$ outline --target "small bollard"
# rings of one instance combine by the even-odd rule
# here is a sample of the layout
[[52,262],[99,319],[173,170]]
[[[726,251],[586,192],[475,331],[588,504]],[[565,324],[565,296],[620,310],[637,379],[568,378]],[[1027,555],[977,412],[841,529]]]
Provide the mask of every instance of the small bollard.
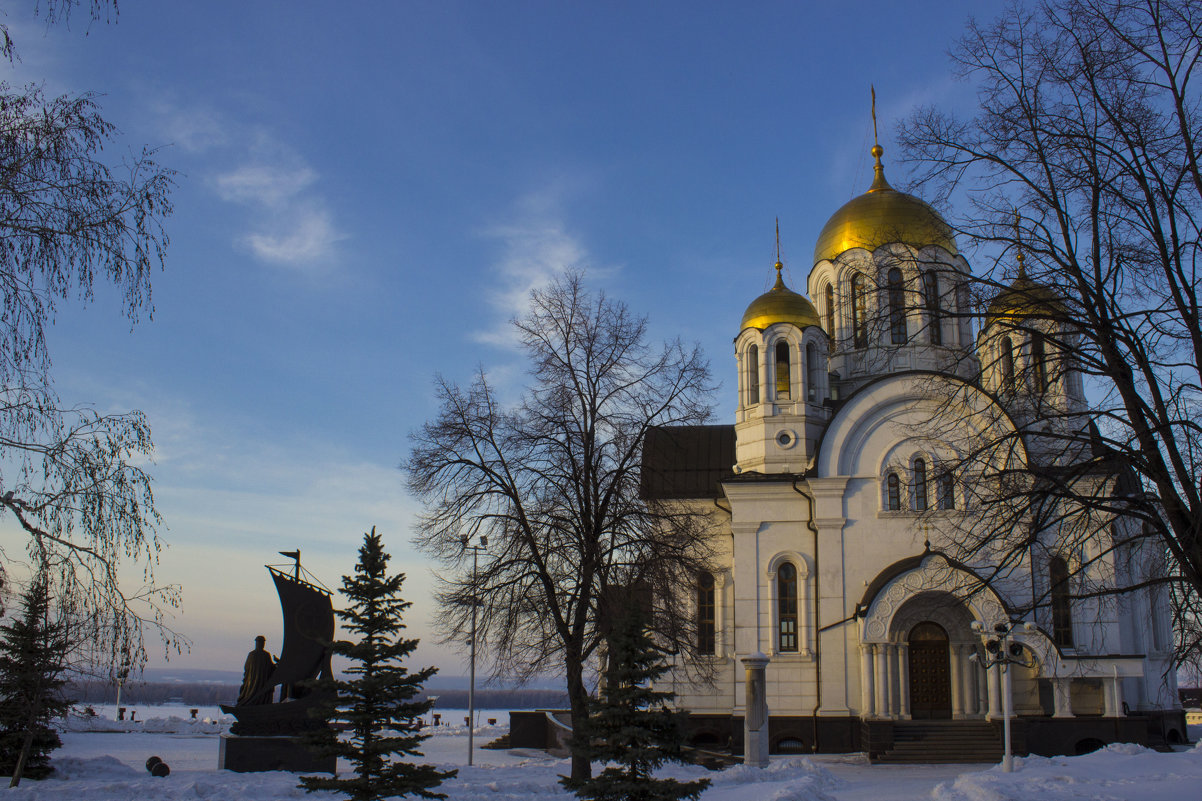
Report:
[[441,714],[439,713],[433,713],[434,726],[438,726],[440,724]]
[[125,719],[126,707],[118,707],[118,721],[124,721]]
[[198,708],[190,708],[190,716],[192,720],[196,720],[198,716]]
[[130,719],[129,717],[130,722],[136,722],[136,710],[130,710]]
[[497,719],[495,718],[487,718],[489,726],[496,725]]
[[470,725],[470,717],[465,715],[464,719],[465,725]]

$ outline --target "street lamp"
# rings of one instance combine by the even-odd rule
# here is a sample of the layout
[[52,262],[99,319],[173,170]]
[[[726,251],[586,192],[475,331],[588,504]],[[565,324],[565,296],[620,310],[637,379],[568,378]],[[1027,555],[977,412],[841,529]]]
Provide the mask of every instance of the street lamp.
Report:
[[1030,632],[1037,628],[1030,622],[1020,624],[1015,621],[999,622],[989,629],[980,621],[974,620],[971,625],[972,629],[981,639],[984,650],[971,654],[970,660],[978,662],[987,669],[994,665],[1001,671],[1003,679],[1003,723],[1004,753],[1002,765],[1003,772],[1013,772],[1013,759],[1011,741],[1012,689],[1009,665],[1014,664],[1031,667],[1034,661],[1023,656],[1024,650],[1021,643],[1010,641],[1016,629],[1021,625],[1023,631]]
[[474,699],[477,626],[477,612],[479,604],[478,591],[478,553],[487,548],[487,537],[481,536],[477,545],[469,545],[470,537],[464,535],[460,540],[464,549],[472,551],[473,555],[471,627],[470,646],[469,703],[468,730],[468,766],[473,766],[474,744],[475,701]]

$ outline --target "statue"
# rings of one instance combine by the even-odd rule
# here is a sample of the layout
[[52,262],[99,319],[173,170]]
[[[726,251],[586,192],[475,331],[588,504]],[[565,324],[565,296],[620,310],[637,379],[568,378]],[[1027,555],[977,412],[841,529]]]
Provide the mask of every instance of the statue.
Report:
[[[300,567],[300,551],[280,553],[295,560],[294,570],[287,572],[267,565],[280,599],[284,628],[278,661],[265,648],[265,637],[256,637],[256,647],[246,658],[242,683],[236,704],[219,706],[223,712],[237,718],[229,733],[221,736],[218,767],[241,772],[280,770],[334,773],[337,764],[333,756],[315,755],[304,743],[303,734],[328,727],[328,723],[308,713],[332,699],[332,692],[315,690],[307,686],[309,679],[332,677],[331,646],[336,631],[330,591]],[[274,688],[280,687],[278,701]]]
[[260,635],[255,638],[255,649],[248,654],[244,666],[244,673],[240,691],[236,704],[240,706],[245,706],[272,703],[274,686],[269,682],[277,663],[271,654],[265,650],[265,637]]

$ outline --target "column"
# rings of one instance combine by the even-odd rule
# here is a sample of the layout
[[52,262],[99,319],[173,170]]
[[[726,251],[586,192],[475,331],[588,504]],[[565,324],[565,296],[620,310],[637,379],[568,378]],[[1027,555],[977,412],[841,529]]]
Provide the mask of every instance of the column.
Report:
[[1054,699],[1054,718],[1064,718],[1073,717],[1071,698],[1071,678],[1052,678],[1052,683]]
[[952,707],[952,718],[959,720],[965,717],[964,712],[963,687],[961,657],[961,646],[952,643],[949,648],[951,701]]
[[873,650],[875,701],[875,711],[877,717],[885,717],[888,713],[887,700],[885,660],[885,652],[883,644],[873,644]]
[[860,677],[861,689],[861,708],[860,713],[861,719],[869,719],[875,715],[873,672],[871,644],[860,644],[861,656],[861,673]]
[[755,653],[741,660],[746,667],[744,729],[744,764],[755,767],[767,767],[769,763],[769,742],[768,711],[766,695],[766,669],[769,659],[763,653]]
[[893,719],[896,709],[894,683],[895,673],[896,647],[892,644],[886,644],[882,646],[885,654],[885,695],[884,716]]
[[970,645],[964,645],[962,649],[963,660],[962,669],[965,715],[966,719],[974,717],[978,713],[976,683],[976,665],[969,660],[974,648]]
[[974,667],[973,671],[976,689],[977,705],[978,714],[985,716],[987,712],[987,688],[988,678],[986,670],[979,661]]
[[1119,717],[1122,713],[1122,699],[1121,680],[1117,675],[1117,670],[1115,675],[1104,680],[1104,697],[1105,705],[1104,717]]
[[987,669],[988,705],[988,711],[986,716],[988,720],[1002,719],[1002,695],[1000,667],[995,665]]
[[910,700],[910,685],[908,659],[908,643],[900,643],[898,647],[898,661],[899,673],[898,692],[900,703],[900,715],[902,719],[911,719]]

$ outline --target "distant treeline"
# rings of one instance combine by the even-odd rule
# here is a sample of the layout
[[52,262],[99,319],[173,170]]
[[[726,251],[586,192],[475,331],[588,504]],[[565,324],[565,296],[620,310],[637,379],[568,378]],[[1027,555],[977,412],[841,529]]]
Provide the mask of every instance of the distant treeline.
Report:
[[[237,700],[240,685],[209,682],[132,682],[124,686],[121,693],[121,704],[125,706],[174,703],[180,703],[198,706],[213,706],[221,703],[232,704]],[[77,680],[66,687],[66,695],[80,703],[117,703],[117,690],[114,683],[88,680]]]
[[[213,706],[220,703],[233,704],[239,694],[239,685],[208,682],[140,682],[127,684],[122,690],[121,703],[125,706],[177,703],[199,706]],[[565,691],[538,689],[477,689],[475,701],[477,708],[497,709],[566,708],[568,700]],[[111,683],[84,680],[75,682],[67,688],[67,696],[81,703],[116,703],[116,686]],[[468,690],[448,689],[422,694],[437,696],[436,709],[466,709],[468,705]]]

